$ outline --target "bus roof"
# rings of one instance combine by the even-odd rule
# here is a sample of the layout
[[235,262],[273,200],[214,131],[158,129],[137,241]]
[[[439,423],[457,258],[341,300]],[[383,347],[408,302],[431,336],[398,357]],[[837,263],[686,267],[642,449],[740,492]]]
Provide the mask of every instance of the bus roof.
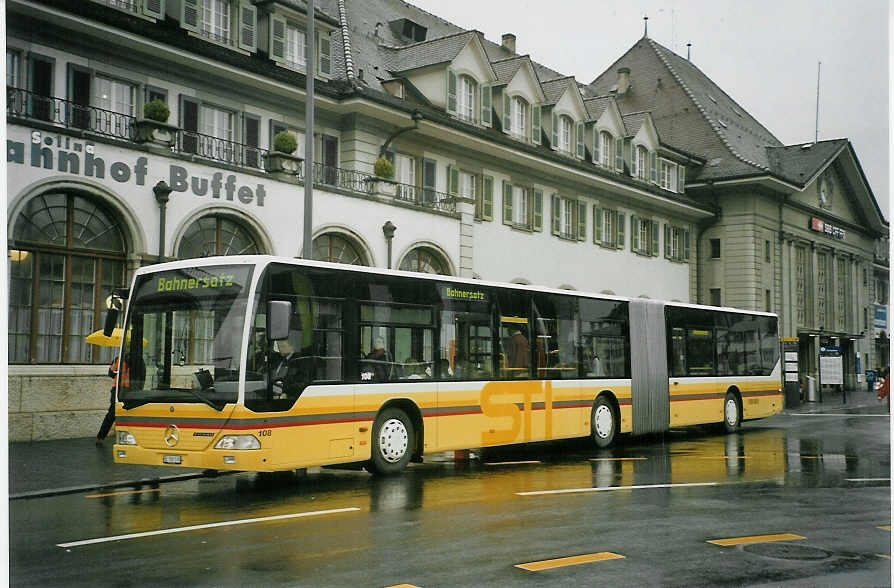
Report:
[[[277,263],[298,266],[313,267],[370,274],[449,282],[479,286],[506,288],[537,292],[630,302],[638,298],[574,290],[561,289],[528,284],[508,283],[442,275],[320,261],[268,255],[246,255],[242,256],[217,256],[189,259],[167,262],[141,267],[136,272],[134,277],[166,270],[212,266],[250,264],[262,268],[272,263]],[[748,310],[729,307],[720,307],[655,299],[641,299],[664,303],[669,306],[703,310],[707,309],[734,313],[778,317],[775,313]]]

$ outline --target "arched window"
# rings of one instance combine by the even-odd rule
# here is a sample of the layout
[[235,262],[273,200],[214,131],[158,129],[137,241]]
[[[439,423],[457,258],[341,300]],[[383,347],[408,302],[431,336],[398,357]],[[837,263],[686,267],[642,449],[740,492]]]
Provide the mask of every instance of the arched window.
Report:
[[8,253],[9,273],[9,296],[8,355],[9,363],[108,363],[114,354],[114,348],[102,348],[86,343],[84,338],[103,324],[106,311],[104,301],[113,288],[124,286],[126,247],[121,223],[109,208],[91,198],[72,191],[42,193],[28,201],[15,223]]
[[633,163],[633,175],[640,180],[648,180],[649,176],[649,153],[645,146],[639,145],[635,148]]
[[243,225],[228,217],[221,215],[208,215],[200,218],[193,222],[187,229],[180,243],[177,254],[178,258],[182,259],[206,257],[218,255],[248,255],[257,254],[261,252],[256,239]]
[[516,96],[511,99],[510,106],[510,133],[523,138],[527,137],[527,121],[528,103],[521,96]]
[[459,78],[459,85],[457,95],[457,113],[460,118],[472,122],[475,118],[474,114],[476,111],[476,97],[477,83],[474,79],[467,75],[461,75]]
[[409,252],[403,259],[399,267],[400,270],[420,272],[443,275],[450,275],[449,266],[440,254],[430,248],[420,247]]
[[613,159],[612,151],[614,140],[611,134],[603,130],[600,134],[600,153],[599,162],[602,167],[611,167]]
[[572,150],[572,130],[573,122],[571,118],[565,115],[560,115],[559,120],[558,149],[569,154]]
[[364,266],[369,265],[359,246],[351,239],[337,233],[328,233],[319,236],[313,240],[313,260]]

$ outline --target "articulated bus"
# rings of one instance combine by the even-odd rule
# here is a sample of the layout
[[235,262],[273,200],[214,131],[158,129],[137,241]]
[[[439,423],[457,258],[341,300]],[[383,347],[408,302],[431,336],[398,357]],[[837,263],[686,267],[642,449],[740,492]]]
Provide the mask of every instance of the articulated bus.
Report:
[[427,453],[589,436],[602,448],[613,444],[619,435],[654,433],[680,426],[717,423],[732,431],[743,421],[778,414],[783,402],[777,318],[774,314],[596,294],[266,256],[197,258],[138,269],[131,288],[115,295],[128,298],[117,388],[115,461],[121,463],[251,471],[275,471],[345,463],[363,463],[371,473],[395,473]]

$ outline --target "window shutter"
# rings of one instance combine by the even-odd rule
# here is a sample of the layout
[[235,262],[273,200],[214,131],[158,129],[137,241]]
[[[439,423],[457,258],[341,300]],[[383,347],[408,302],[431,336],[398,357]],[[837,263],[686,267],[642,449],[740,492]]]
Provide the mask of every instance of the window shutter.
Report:
[[513,225],[512,214],[512,184],[504,180],[503,183],[503,224],[509,225]]
[[585,126],[582,121],[575,122],[576,153],[576,155],[579,159],[583,159],[585,155],[584,144],[584,130]]
[[625,249],[625,217],[624,213],[617,212],[617,236],[616,247],[620,249]]
[[239,31],[238,44],[239,48],[251,52],[255,52],[257,48],[257,10],[255,6],[244,0],[239,3]]
[[584,241],[586,237],[587,203],[584,201],[578,201],[577,237],[577,241]]
[[554,113],[552,113],[551,121],[552,123],[551,148],[554,150],[556,150],[558,146],[558,125],[559,117]]
[[651,254],[654,258],[659,256],[659,223],[656,221],[651,221]]
[[243,139],[243,143],[245,147],[244,154],[244,163],[249,166],[256,168],[260,167],[259,154],[258,148],[260,145],[260,119],[252,115],[243,113],[242,117]]
[[490,176],[483,176],[482,185],[483,185],[482,194],[482,216],[484,220],[492,221],[493,217],[493,178]]
[[652,151],[651,154],[651,182],[658,184],[658,159],[657,152]]
[[665,257],[669,259],[672,258],[673,251],[672,250],[672,241],[671,234],[672,230],[669,224],[665,223],[664,226],[665,255]]
[[535,105],[531,107],[532,116],[531,131],[531,138],[533,144],[540,145],[541,143],[541,105]]
[[602,217],[603,213],[603,209],[594,205],[593,210],[593,242],[597,244],[601,244],[603,237],[603,222]]
[[552,235],[559,235],[561,231],[561,226],[560,203],[559,198],[555,193],[551,197],[552,225]]
[[685,166],[679,165],[677,169],[678,189],[678,193],[683,193],[685,184],[685,170],[686,170]]
[[593,141],[592,160],[594,164],[599,164],[600,160],[600,145],[601,139],[599,131],[594,126],[593,133]]
[[447,90],[446,105],[447,112],[451,114],[456,114],[457,102],[457,80],[455,72],[451,69],[449,67],[446,72],[446,86]]
[[683,233],[683,259],[686,261],[690,261],[690,230],[686,229]]
[[631,174],[634,178],[638,177],[639,167],[638,162],[637,151],[637,147],[631,145],[631,155],[632,153],[631,162]]
[[286,24],[286,20],[275,15],[270,15],[269,38],[269,55],[271,59],[277,62],[281,62],[285,60]]
[[198,32],[200,3],[200,0],[181,0],[180,26],[184,29],[194,32]]
[[459,170],[455,166],[449,165],[448,168],[448,193],[452,195],[457,195],[459,191]]
[[503,132],[510,133],[512,121],[511,120],[511,99],[504,89],[503,94]]
[[317,72],[323,76],[331,76],[331,36],[328,34],[318,35],[315,31],[315,37],[318,55]]
[[623,138],[617,138],[615,141],[615,166],[617,171],[622,172],[624,168],[624,142]]
[[182,150],[187,153],[197,153],[198,139],[195,134],[198,130],[198,123],[199,103],[193,99],[181,94],[180,97],[180,116],[181,120],[180,125],[184,133]]
[[488,85],[482,85],[481,88],[481,117],[480,117],[482,125],[488,127],[492,126],[492,87]]
[[631,216],[631,251],[640,251],[640,242],[639,219],[635,216]]
[[142,6],[143,14],[146,16],[153,17],[159,19],[163,19],[165,15],[165,0],[143,0]]
[[[529,210],[533,210],[533,230],[538,232],[543,230],[542,223],[543,225],[543,193],[539,190],[533,190],[533,202],[533,206],[529,206]],[[526,191],[526,195],[530,195],[532,191]]]

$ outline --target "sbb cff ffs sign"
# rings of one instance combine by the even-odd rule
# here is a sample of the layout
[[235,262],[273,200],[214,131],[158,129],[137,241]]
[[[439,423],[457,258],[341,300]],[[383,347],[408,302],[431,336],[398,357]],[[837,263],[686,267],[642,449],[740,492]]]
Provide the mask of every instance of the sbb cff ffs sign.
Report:
[[811,229],[817,232],[821,232],[842,240],[845,239],[846,233],[844,229],[832,225],[816,217],[812,217],[810,224]]

